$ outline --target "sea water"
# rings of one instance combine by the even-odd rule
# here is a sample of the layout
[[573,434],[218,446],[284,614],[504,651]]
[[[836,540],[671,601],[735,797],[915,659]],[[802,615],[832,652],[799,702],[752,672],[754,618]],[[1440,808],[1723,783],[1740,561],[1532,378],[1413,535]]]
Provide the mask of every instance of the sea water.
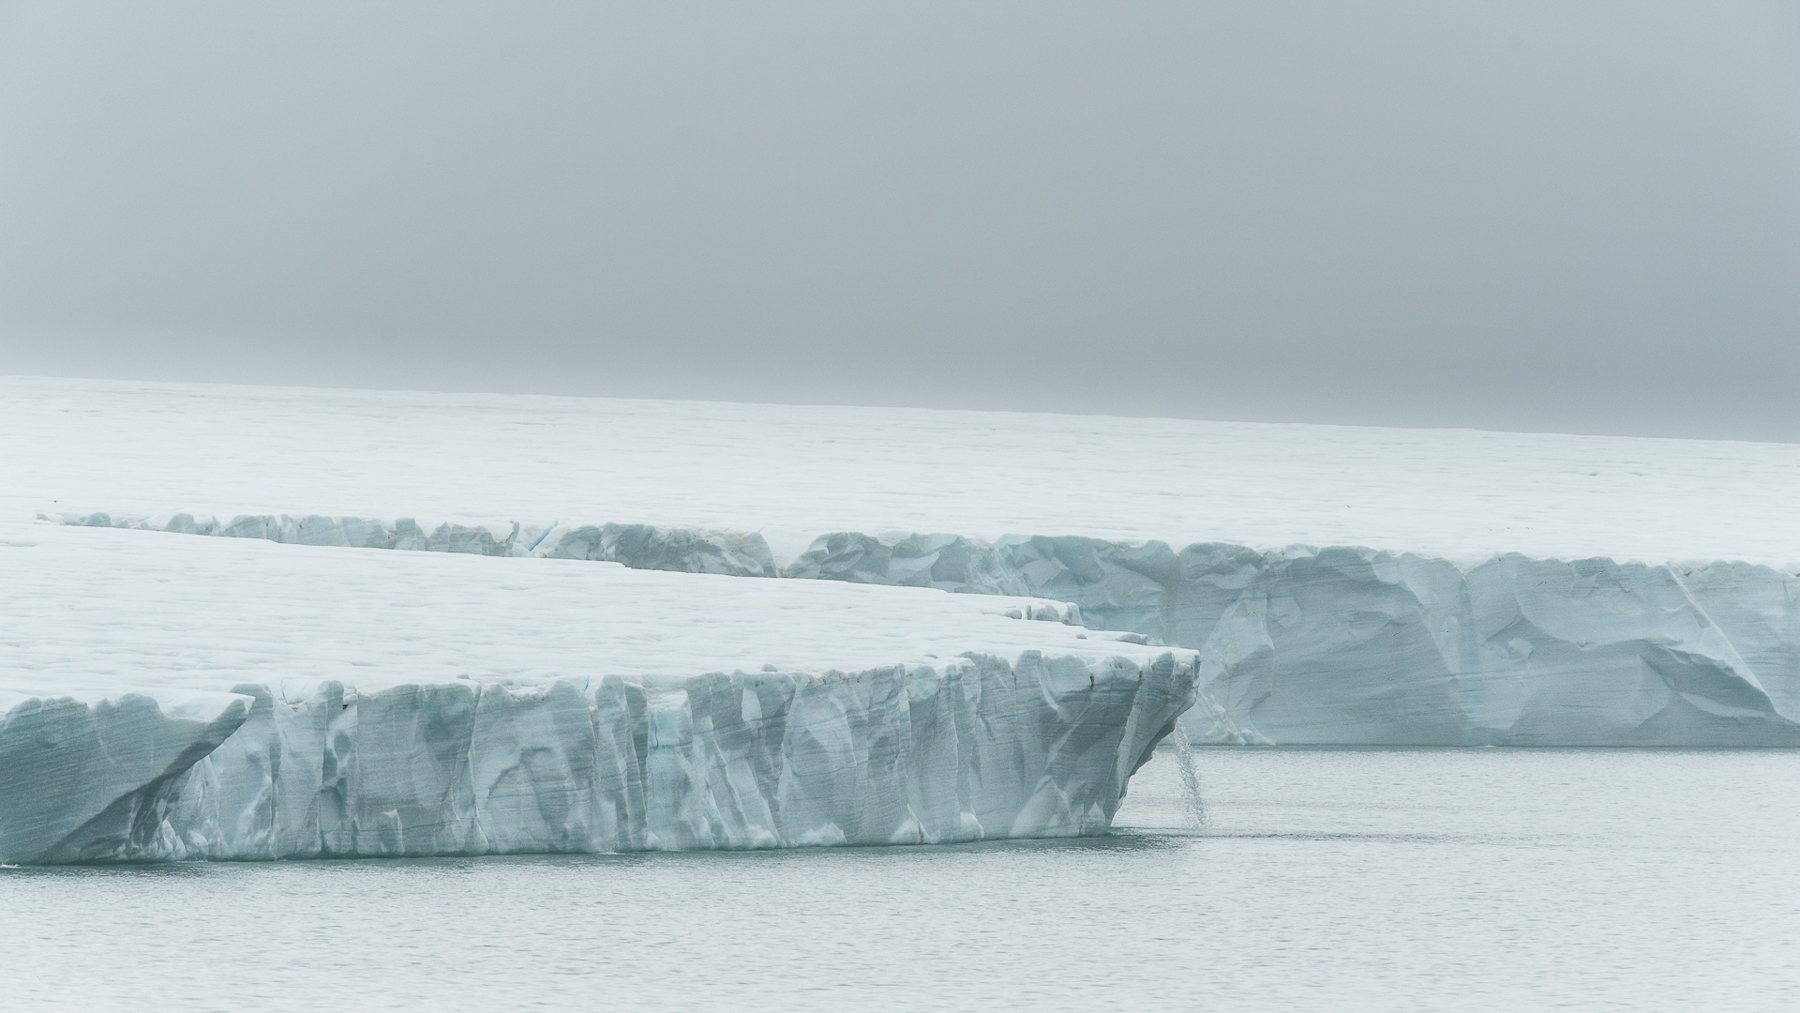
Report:
[[1166,747],[1138,776],[1112,836],[1084,840],[748,853],[0,869],[0,1009],[801,1009],[1536,1009],[1800,1009],[1800,752],[1557,750],[1194,750],[1205,820],[1198,826],[1177,750]]

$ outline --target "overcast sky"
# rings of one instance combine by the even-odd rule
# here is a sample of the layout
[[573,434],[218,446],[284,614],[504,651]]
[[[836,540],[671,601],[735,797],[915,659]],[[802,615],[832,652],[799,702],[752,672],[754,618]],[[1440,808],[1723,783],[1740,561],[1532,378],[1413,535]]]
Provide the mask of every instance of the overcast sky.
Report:
[[1666,2],[887,4],[14,3],[0,0],[0,372],[833,403],[896,404],[1800,441],[1800,3]]

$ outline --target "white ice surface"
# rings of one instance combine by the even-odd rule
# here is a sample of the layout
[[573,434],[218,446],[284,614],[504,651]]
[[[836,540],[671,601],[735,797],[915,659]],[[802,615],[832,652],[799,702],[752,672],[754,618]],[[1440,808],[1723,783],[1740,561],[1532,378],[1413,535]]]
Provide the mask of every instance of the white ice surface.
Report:
[[437,521],[627,523],[763,532],[780,558],[793,556],[823,532],[943,532],[989,539],[1010,534],[1231,543],[1272,550],[1294,544],[1363,546],[1469,563],[1508,551],[1539,558],[1611,557],[1617,561],[1736,560],[1800,569],[1800,445],[941,411],[0,378],[0,517],[69,512],[340,515]]
[[329,548],[17,523],[0,531],[0,860],[415,854],[909,842],[1093,832],[1105,828],[1129,775],[1193,697],[1192,653],[1141,646],[1070,625],[1074,611],[1059,603],[830,582],[779,581],[635,570],[604,563]]
[[[194,539],[129,531],[37,525],[13,526],[0,551],[0,610],[10,629],[30,633],[0,642],[0,670],[6,689],[35,693],[226,690],[239,683],[343,681],[367,689],[468,677],[496,681],[626,674],[656,678],[771,666],[790,672],[850,671],[895,664],[929,664],[973,650],[1011,657],[1023,651],[1151,659],[1167,650],[1120,641],[1060,620],[1074,611],[1060,602],[822,581],[772,581],[630,569],[616,564],[547,559],[530,563],[458,554],[357,551],[234,539]],[[1043,615],[1044,622],[1010,618],[1019,614]]]

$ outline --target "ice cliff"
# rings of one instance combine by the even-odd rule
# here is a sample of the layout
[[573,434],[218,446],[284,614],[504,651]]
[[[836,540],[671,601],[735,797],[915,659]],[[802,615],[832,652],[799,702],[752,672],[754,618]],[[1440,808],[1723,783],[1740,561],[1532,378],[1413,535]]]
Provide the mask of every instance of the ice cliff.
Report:
[[1201,651],[1201,704],[1185,719],[1195,739],[1303,744],[1800,746],[1800,576],[1739,562],[1649,565],[1604,559],[1558,560],[1507,554],[1473,565],[1354,547],[1293,547],[1269,553],[1229,544],[1121,544],[1086,538],[1019,538],[987,543],[951,536],[871,537],[846,533],[823,538],[786,570],[789,575],[923,586],[977,593],[1039,595],[1074,602],[1096,626],[1139,632]]
[[1026,656],[1014,662],[978,655],[943,663],[819,676],[777,672],[714,674],[662,685],[617,676],[522,687],[461,682],[401,686],[366,693],[333,681],[296,700],[265,684],[241,684],[230,700],[204,716],[163,711],[150,697],[132,693],[91,705],[53,696],[20,703],[0,719],[0,860],[15,863],[181,859],[235,859],[763,848],[839,844],[906,844],[1094,834],[1107,830],[1128,780],[1191,698],[1191,677],[1170,656],[1142,666]]
[[323,549],[44,526],[0,543],[0,607],[33,637],[0,641],[0,860],[7,863],[701,849],[938,842],[1104,832],[1132,775],[1194,699],[1194,656],[1082,630],[1072,610],[1052,602],[971,598],[917,590],[647,572],[587,563]]

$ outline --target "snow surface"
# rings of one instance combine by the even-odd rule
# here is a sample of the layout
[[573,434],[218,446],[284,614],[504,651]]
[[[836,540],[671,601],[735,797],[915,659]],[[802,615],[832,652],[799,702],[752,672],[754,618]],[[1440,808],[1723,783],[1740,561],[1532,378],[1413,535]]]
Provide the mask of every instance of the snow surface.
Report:
[[464,555],[343,550],[101,529],[16,525],[0,531],[0,611],[13,635],[0,640],[0,861],[622,850],[936,841],[1099,832],[1108,825],[1129,776],[1193,699],[1193,655],[1085,631],[1061,603],[826,582],[758,581],[561,560],[519,562]]
[[1800,570],[1800,445],[969,412],[0,378],[0,516],[105,512],[128,514],[306,514],[493,523],[629,523],[763,533],[782,562],[826,532],[944,532],[987,539],[1012,534],[1239,544],[1266,551],[1296,544],[1362,546],[1470,563],[1498,554],[1645,562],[1739,560]]

